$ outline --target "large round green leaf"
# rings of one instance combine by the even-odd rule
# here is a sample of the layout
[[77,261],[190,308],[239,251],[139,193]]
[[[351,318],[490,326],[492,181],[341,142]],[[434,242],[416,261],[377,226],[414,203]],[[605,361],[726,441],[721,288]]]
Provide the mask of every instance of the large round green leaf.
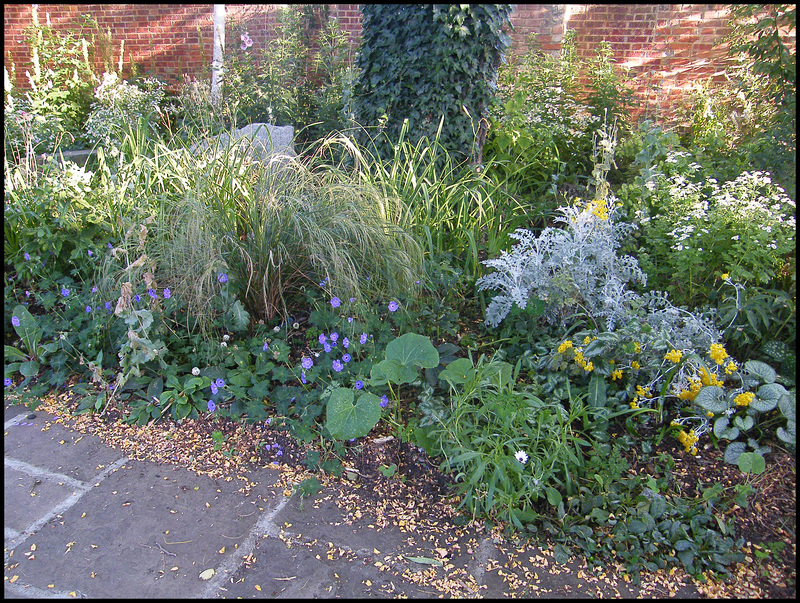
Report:
[[376,395],[369,393],[363,393],[354,404],[354,392],[350,389],[341,387],[334,390],[331,394],[327,404],[327,420],[326,425],[332,437],[341,440],[347,440],[367,435],[372,428],[379,422],[381,414],[380,400]]
[[438,352],[431,342],[429,338],[413,333],[407,333],[388,343],[385,353],[386,360],[395,360],[401,364],[407,366],[415,366],[419,368],[434,368],[438,366],[439,362],[439,356]]

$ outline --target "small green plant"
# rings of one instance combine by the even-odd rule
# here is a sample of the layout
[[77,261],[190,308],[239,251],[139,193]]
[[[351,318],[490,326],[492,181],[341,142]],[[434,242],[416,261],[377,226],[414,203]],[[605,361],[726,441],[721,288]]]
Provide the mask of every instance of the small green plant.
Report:
[[303,502],[306,497],[313,497],[321,491],[323,487],[322,485],[316,477],[310,477],[293,486],[293,492],[299,493],[300,499],[300,505],[299,507],[302,512],[303,509]]
[[467,358],[452,361],[439,375],[440,380],[450,385],[450,402],[430,417],[426,430],[433,454],[443,456],[442,469],[455,474],[460,501],[459,505],[475,516],[482,516],[505,521],[519,528],[534,521],[538,515],[538,501],[543,500],[556,508],[563,501],[561,492],[574,493],[576,486],[574,479],[583,461],[582,447],[590,444],[582,435],[573,431],[572,424],[576,416],[557,403],[543,401],[527,388],[515,385],[516,370],[509,363],[481,356],[476,364]]

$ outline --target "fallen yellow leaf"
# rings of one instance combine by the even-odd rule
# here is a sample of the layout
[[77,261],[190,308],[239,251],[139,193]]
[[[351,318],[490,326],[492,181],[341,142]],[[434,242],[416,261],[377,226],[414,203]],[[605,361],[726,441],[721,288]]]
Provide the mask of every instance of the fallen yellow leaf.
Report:
[[11,577],[9,581],[10,583],[14,583],[18,578],[19,576],[17,575],[15,575]]
[[219,554],[224,554],[225,552],[225,546],[224,546],[219,550]]
[[257,591],[261,591],[262,590],[260,585],[255,585],[255,588]]
[[208,580],[214,575],[215,571],[212,567],[212,569],[207,569],[200,573],[199,578],[203,580]]

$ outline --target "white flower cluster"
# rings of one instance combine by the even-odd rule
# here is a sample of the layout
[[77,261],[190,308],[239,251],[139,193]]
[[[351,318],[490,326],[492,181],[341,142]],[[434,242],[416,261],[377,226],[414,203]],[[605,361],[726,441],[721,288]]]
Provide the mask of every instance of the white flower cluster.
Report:
[[85,130],[90,141],[108,146],[116,145],[130,124],[135,125],[140,118],[149,119],[154,114],[159,114],[164,92],[162,84],[153,78],[144,80],[143,87],[134,86],[119,78],[116,73],[104,73],[102,82],[95,91],[96,102],[92,104],[92,110],[86,123]]

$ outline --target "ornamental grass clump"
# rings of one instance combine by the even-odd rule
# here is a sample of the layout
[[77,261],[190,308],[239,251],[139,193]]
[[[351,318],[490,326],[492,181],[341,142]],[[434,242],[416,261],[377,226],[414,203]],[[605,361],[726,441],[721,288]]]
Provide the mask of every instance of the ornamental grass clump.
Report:
[[237,188],[218,188],[212,184],[196,193],[204,199],[215,218],[209,225],[220,243],[230,274],[239,285],[241,298],[250,314],[269,320],[277,314],[288,317],[291,303],[302,299],[303,290],[327,279],[327,288],[344,298],[391,297],[410,289],[421,273],[422,251],[406,227],[407,208],[398,197],[389,195],[342,169],[309,158],[305,160],[284,160],[278,169],[256,170],[254,180]]

